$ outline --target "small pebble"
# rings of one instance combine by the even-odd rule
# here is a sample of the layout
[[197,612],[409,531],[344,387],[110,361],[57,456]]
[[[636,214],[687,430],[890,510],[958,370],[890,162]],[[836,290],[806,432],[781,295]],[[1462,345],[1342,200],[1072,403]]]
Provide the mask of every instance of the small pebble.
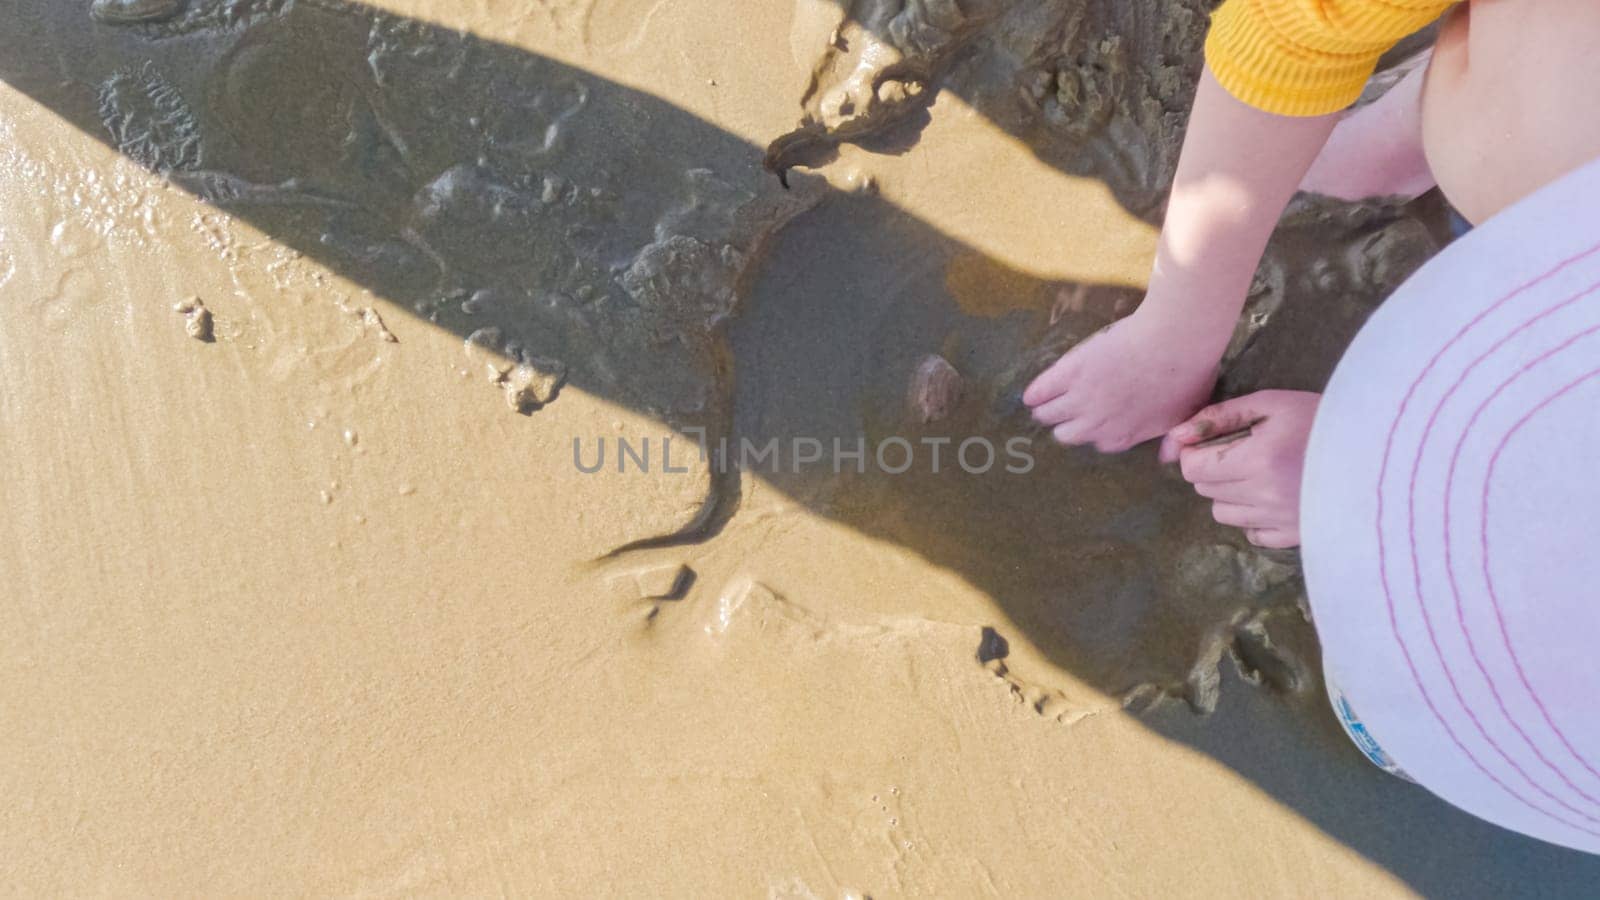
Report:
[[942,420],[949,416],[959,404],[964,392],[964,380],[958,371],[943,357],[935,354],[924,358],[915,369],[910,382],[907,399],[909,410],[916,421],[926,424]]

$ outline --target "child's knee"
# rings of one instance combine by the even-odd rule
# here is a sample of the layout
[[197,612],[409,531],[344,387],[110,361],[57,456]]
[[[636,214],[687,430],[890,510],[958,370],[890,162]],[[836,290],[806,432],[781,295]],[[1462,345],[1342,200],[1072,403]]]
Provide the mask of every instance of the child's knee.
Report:
[[1600,116],[1595,116],[1588,86],[1600,82],[1600,58],[1590,49],[1600,34],[1600,6],[1586,0],[1535,3],[1527,0],[1492,3],[1463,3],[1443,22],[1423,90],[1421,111],[1423,144],[1428,164],[1447,197],[1470,221],[1479,222],[1600,153]]

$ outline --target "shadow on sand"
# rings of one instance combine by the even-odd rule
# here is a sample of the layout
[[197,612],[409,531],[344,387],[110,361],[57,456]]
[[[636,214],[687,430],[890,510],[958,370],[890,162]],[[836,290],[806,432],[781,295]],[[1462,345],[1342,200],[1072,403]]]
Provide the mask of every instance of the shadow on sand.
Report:
[[[921,437],[1036,436],[1016,407],[1015,392],[1041,364],[1138,300],[1124,288],[1046,283],[1015,272],[873,196],[836,194],[800,172],[786,191],[763,167],[765,151],[658,99],[529,52],[337,0],[195,0],[170,23],[121,28],[92,25],[82,3],[4,0],[0,77],[88,135],[418,316],[514,363],[499,386],[536,416],[542,377],[631,407],[673,428],[748,439]],[[1495,830],[1369,768],[1336,732],[1320,692],[1314,637],[1298,610],[1297,574],[1246,549],[1144,448],[1112,460],[1041,446],[1028,475],[771,473],[761,477],[816,512],[908,548],[981,588],[1054,664],[1109,694],[1126,694],[1149,729],[1210,755],[1423,894],[1579,893],[1600,876],[1600,861]],[[1374,302],[1433,247],[1428,231],[1409,211],[1340,206],[1290,218],[1257,282],[1255,308],[1267,322],[1236,355],[1224,388],[1317,387]],[[1073,137],[1072,110],[1025,115],[980,91],[966,100],[1066,171],[1081,175],[1134,166],[1113,187],[1136,214],[1155,216],[1171,160],[1112,158],[1150,122],[1119,127],[1116,109],[1087,110],[1107,123],[1102,138]],[[943,422],[915,425],[905,416],[906,375],[928,353],[941,353],[967,377],[962,401]],[[711,540],[739,509],[741,475],[718,476],[700,516],[658,542]],[[947,285],[948,263],[956,259],[996,290],[1034,299],[989,316],[962,311]],[[1175,70],[1193,69],[1192,46],[1169,47]],[[1119,85],[1114,66],[1080,98]],[[1134,113],[1168,123],[1170,109]]]

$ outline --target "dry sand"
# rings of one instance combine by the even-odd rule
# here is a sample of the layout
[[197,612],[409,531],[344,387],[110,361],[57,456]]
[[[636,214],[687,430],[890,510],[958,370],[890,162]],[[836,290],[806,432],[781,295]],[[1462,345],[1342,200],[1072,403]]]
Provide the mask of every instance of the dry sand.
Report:
[[[0,41],[0,585],[0,890],[20,896],[537,894],[819,897],[1145,895],[1572,894],[1592,888],[1600,863],[1495,830],[1367,766],[1330,721],[1294,563],[1251,552],[1144,449],[1107,461],[1036,442],[1028,474],[847,471],[722,472],[688,454],[684,473],[580,473],[573,445],[699,435],[734,439],[1038,438],[1016,414],[1015,390],[1053,355],[1138,301],[1197,63],[1206,3],[824,0],[385,0],[380,9],[332,0],[191,0],[173,20],[129,27],[91,23],[87,0],[2,0]],[[1259,275],[1223,387],[1316,387],[1373,304],[1437,247],[1436,208],[1306,203],[1290,214]]]

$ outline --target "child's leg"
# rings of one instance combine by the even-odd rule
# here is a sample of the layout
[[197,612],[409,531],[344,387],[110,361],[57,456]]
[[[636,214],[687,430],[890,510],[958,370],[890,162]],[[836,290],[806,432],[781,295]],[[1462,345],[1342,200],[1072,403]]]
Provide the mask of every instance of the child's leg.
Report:
[[1376,101],[1353,111],[1339,123],[1300,185],[1302,190],[1352,201],[1373,197],[1398,196],[1409,200],[1432,188],[1435,182],[1423,150],[1420,104],[1426,64],[1417,66]]
[[1595,114],[1594,84],[1600,83],[1600,55],[1593,50],[1600,33],[1600,4],[1589,0],[1543,0],[1532,2],[1472,0],[1457,7],[1441,26],[1422,93],[1422,135],[1428,162],[1446,197],[1470,222],[1479,222],[1600,154],[1600,115]]

